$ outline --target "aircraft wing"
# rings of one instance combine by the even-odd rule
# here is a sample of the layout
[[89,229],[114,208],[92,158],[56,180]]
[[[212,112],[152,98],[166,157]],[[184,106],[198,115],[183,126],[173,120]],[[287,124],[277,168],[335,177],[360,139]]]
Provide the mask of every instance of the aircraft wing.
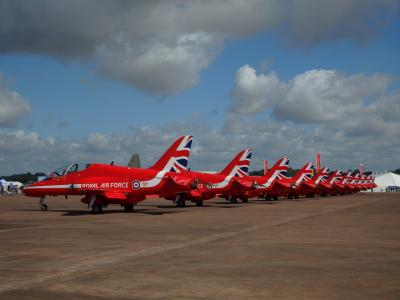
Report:
[[319,185],[320,186],[327,189],[329,189],[333,186],[328,182],[320,182]]
[[169,182],[170,183],[178,186],[182,188],[186,188],[191,189],[195,187],[195,181],[192,177],[178,173],[174,173],[170,172],[166,177],[166,178]]
[[314,182],[308,181],[304,181],[298,186],[301,187],[312,188],[316,188],[316,184]]
[[249,180],[242,178],[238,177],[233,179],[235,183],[241,187],[241,188],[250,189],[255,188],[255,186],[253,182]]
[[278,186],[276,187],[283,188],[292,188],[292,186],[291,182],[287,181],[277,180],[273,183],[276,185]]

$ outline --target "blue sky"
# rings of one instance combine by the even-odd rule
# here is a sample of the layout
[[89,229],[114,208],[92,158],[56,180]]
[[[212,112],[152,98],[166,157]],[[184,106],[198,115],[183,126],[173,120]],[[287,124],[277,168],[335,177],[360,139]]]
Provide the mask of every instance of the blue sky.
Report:
[[[232,108],[234,103],[252,103],[252,94],[242,90],[236,76],[242,66],[249,65],[259,75],[275,72],[281,82],[288,85],[293,78],[310,70],[334,70],[344,74],[345,78],[357,75],[364,76],[367,80],[371,74],[387,75],[392,79],[387,83],[382,83],[385,87],[383,93],[378,87],[369,94],[363,96],[363,101],[368,101],[369,97],[385,97],[399,92],[400,52],[399,20],[396,1],[388,1],[391,19],[378,29],[376,34],[360,41],[357,35],[338,34],[336,38],[324,37],[322,31],[320,40],[308,43],[296,42],[296,38],[280,30],[271,29],[268,25],[260,26],[257,30],[224,37],[212,35],[211,45],[218,44],[216,51],[202,67],[197,67],[198,82],[167,92],[145,88],[139,83],[114,78],[115,69],[101,73],[101,59],[96,55],[88,56],[57,53],[57,49],[43,50],[21,49],[17,46],[2,50],[0,57],[0,72],[7,82],[7,89],[18,92],[29,104],[32,111],[1,126],[3,134],[23,130],[26,134],[34,132],[43,140],[54,138],[60,143],[85,142],[91,134],[98,133],[107,136],[120,133],[133,134],[140,128],[147,127],[152,128],[160,134],[175,133],[176,129],[166,130],[172,123],[181,128],[183,133],[188,133],[195,124],[206,127],[206,131],[199,131],[200,147],[213,130],[222,135],[230,114],[240,122],[250,122],[254,126],[271,122],[281,129],[287,127],[308,132],[323,128],[328,131],[335,127],[332,122],[299,121],[284,117],[277,121],[274,111],[279,103],[270,104],[270,92],[262,97],[262,109],[243,113]],[[345,168],[353,167],[358,161],[349,166],[349,160],[342,160],[340,152],[328,154],[334,166]],[[212,154],[212,148],[206,156],[197,155],[197,166],[209,169],[218,168],[221,164],[204,164]],[[31,163],[5,167],[6,172],[21,171],[26,167],[40,168],[40,163]],[[295,159],[300,164],[306,159],[312,159],[311,154],[300,151]],[[367,17],[347,26],[358,28],[368,21]],[[273,153],[259,151],[275,158],[285,153]],[[171,71],[167,76],[172,80],[179,73]],[[313,148],[324,150],[324,144],[313,144]],[[101,159],[110,157],[104,153],[100,155],[96,152],[95,156]],[[240,141],[240,132],[229,132]],[[129,149],[124,149],[124,160],[129,155]],[[246,145],[236,145],[232,151],[238,150]],[[394,167],[400,167],[398,157],[394,162]],[[193,61],[204,55],[193,54]],[[245,93],[246,99],[234,98]],[[184,30],[178,32],[177,36],[187,34]],[[370,165],[377,169],[377,163],[371,161]],[[162,141],[159,146],[167,145],[168,141]],[[310,137],[304,136],[305,146]],[[375,160],[367,154],[364,159]],[[211,47],[207,43],[205,53]],[[264,158],[259,155],[258,163]],[[341,123],[339,115],[336,124]],[[136,73],[131,76],[141,77]],[[390,167],[385,161],[385,167]],[[333,23],[332,28],[338,25]]]

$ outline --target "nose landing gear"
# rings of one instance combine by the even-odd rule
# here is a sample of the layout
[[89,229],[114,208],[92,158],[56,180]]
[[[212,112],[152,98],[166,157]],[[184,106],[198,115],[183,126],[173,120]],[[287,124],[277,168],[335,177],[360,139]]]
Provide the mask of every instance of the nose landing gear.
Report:
[[42,197],[40,197],[39,205],[41,210],[44,211],[46,211],[48,207],[44,202],[45,198],[43,195]]

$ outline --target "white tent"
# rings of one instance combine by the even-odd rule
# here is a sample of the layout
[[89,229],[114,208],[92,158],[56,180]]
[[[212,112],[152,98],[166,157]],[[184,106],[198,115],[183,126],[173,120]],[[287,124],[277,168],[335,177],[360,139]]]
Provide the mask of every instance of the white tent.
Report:
[[373,189],[373,192],[383,192],[400,190],[400,175],[390,172],[384,172],[386,173],[377,174],[375,178],[375,182],[377,185],[377,187]]
[[0,193],[11,192],[15,192],[20,193],[22,190],[23,185],[21,182],[13,181],[7,181],[1,178],[0,181]]

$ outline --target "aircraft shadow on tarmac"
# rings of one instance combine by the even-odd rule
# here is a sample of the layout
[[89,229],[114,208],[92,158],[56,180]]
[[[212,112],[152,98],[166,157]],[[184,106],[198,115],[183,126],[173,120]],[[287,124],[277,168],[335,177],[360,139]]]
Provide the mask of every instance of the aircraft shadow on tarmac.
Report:
[[256,204],[261,204],[259,205],[265,204],[269,205],[278,204],[279,201],[268,201],[261,199],[254,199],[256,200],[251,200],[250,204],[251,203]]
[[[134,211],[130,212],[129,213],[122,210],[103,210],[102,214],[99,215],[116,214],[134,214],[155,215],[159,215],[170,214],[179,213],[182,211],[153,211],[146,209],[135,209]],[[43,214],[50,213],[62,213],[62,216],[74,216],[91,215],[91,212],[87,210],[67,210],[53,209],[55,210],[50,209],[45,212],[41,212],[40,210],[34,209],[17,209],[17,211],[38,212],[45,213]]]

